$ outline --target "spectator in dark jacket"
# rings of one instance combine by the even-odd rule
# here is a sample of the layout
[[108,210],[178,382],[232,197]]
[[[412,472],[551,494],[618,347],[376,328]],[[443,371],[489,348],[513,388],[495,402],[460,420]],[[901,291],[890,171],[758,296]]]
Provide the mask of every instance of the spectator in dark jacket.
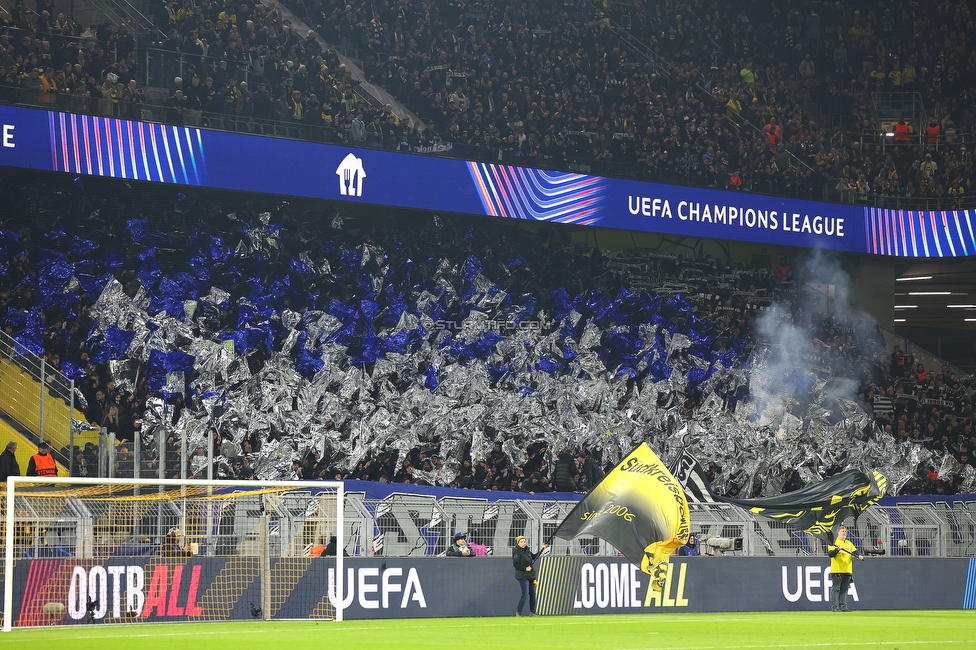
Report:
[[499,440],[493,443],[493,450],[489,453],[488,462],[495,472],[500,472],[509,466],[509,457],[502,449],[502,444]]
[[580,451],[577,457],[581,474],[587,490],[591,489],[601,481],[605,475],[598,462],[593,458]]
[[[335,557],[337,552],[337,537],[333,534],[329,539],[328,543],[321,552],[321,556],[328,557]],[[348,552],[343,548],[343,555],[348,557]]]
[[21,472],[17,461],[15,455],[17,448],[17,443],[14,441],[9,441],[6,446],[5,450],[0,455],[0,485],[6,484],[8,476],[20,476]]
[[169,122],[173,124],[183,124],[184,120],[184,113],[187,107],[187,100],[182,90],[177,90],[173,96],[166,101],[167,111],[166,115]]
[[692,557],[700,555],[700,544],[697,538],[693,535],[691,535],[686,543],[677,549],[676,555]]
[[516,540],[516,546],[513,550],[513,563],[515,570],[515,576],[520,586],[521,594],[517,607],[516,616],[521,618],[527,599],[529,602],[529,616],[536,616],[536,583],[535,574],[532,564],[549,545],[543,544],[538,552],[532,553],[528,546],[527,539],[523,536],[518,536]]
[[564,449],[559,453],[553,475],[553,483],[556,491],[573,492],[578,489],[575,477],[577,472],[577,467],[576,460],[572,452],[568,449]]
[[269,92],[266,84],[260,83],[258,92],[253,99],[253,116],[257,119],[270,120],[274,120],[279,118],[274,107],[274,102]]

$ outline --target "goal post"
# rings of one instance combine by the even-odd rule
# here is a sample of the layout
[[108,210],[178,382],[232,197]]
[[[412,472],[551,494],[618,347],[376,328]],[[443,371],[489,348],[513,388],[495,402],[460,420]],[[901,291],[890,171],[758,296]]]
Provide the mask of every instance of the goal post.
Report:
[[335,594],[344,594],[344,552],[350,538],[343,513],[344,487],[340,481],[233,481],[9,477],[3,501],[3,632],[15,627],[109,623],[295,619],[343,620],[342,599]]

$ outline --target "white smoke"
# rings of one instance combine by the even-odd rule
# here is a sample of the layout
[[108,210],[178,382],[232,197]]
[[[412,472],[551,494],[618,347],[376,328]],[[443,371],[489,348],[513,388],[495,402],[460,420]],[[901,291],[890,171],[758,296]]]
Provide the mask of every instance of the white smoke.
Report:
[[[830,344],[817,338],[817,327],[827,318],[843,328],[839,338],[844,338],[845,329],[850,327],[855,339],[864,338],[858,334],[868,333],[875,323],[871,316],[859,309],[852,299],[855,295],[850,277],[834,255],[817,250],[798,263],[798,273],[802,281],[799,295],[795,305],[774,304],[761,315],[756,323],[756,332],[759,342],[756,353],[750,361],[750,398],[755,411],[751,419],[755,425],[772,427],[778,439],[782,439],[806,417],[811,406],[832,406],[840,399],[857,400],[858,380],[834,364],[836,355],[831,353]],[[821,395],[824,403],[819,405]]]
[[[845,272],[836,256],[818,250],[798,262],[797,273],[801,281],[799,295],[793,304],[775,303],[759,317],[755,325],[758,344],[749,362],[749,399],[736,414],[741,424],[755,429],[759,439],[782,450],[792,446],[809,444],[818,429],[849,416],[856,403],[859,378],[837,363],[836,345],[849,333],[859,340],[874,327],[874,320],[856,306],[854,300],[856,294],[849,275]],[[833,342],[817,339],[818,328],[823,322],[834,323],[843,328]]]

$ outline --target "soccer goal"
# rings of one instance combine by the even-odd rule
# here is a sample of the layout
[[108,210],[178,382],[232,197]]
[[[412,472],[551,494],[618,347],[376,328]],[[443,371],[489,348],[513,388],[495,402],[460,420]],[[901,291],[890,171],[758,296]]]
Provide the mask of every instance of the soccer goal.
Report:
[[343,551],[347,537],[343,517],[343,486],[341,482],[307,482],[217,481],[10,477],[7,484],[2,513],[4,566],[3,632],[14,627],[116,623],[293,619],[342,619],[342,602],[334,594],[343,592]]

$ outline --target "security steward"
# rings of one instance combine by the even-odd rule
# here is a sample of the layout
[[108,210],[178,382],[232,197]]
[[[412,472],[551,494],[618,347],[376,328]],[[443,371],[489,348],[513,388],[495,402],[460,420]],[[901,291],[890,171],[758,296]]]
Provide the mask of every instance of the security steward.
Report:
[[905,121],[903,117],[894,126],[894,142],[897,144],[908,144],[910,137],[910,126]]
[[50,445],[43,441],[38,444],[38,452],[30,458],[26,476],[49,477],[57,477],[57,471],[56,461],[50,452]]
[[833,545],[827,547],[828,555],[831,559],[831,569],[833,583],[831,589],[831,612],[848,612],[847,601],[848,590],[853,579],[852,567],[854,558],[863,561],[863,555],[859,554],[855,545],[847,539],[847,528],[841,525]]

